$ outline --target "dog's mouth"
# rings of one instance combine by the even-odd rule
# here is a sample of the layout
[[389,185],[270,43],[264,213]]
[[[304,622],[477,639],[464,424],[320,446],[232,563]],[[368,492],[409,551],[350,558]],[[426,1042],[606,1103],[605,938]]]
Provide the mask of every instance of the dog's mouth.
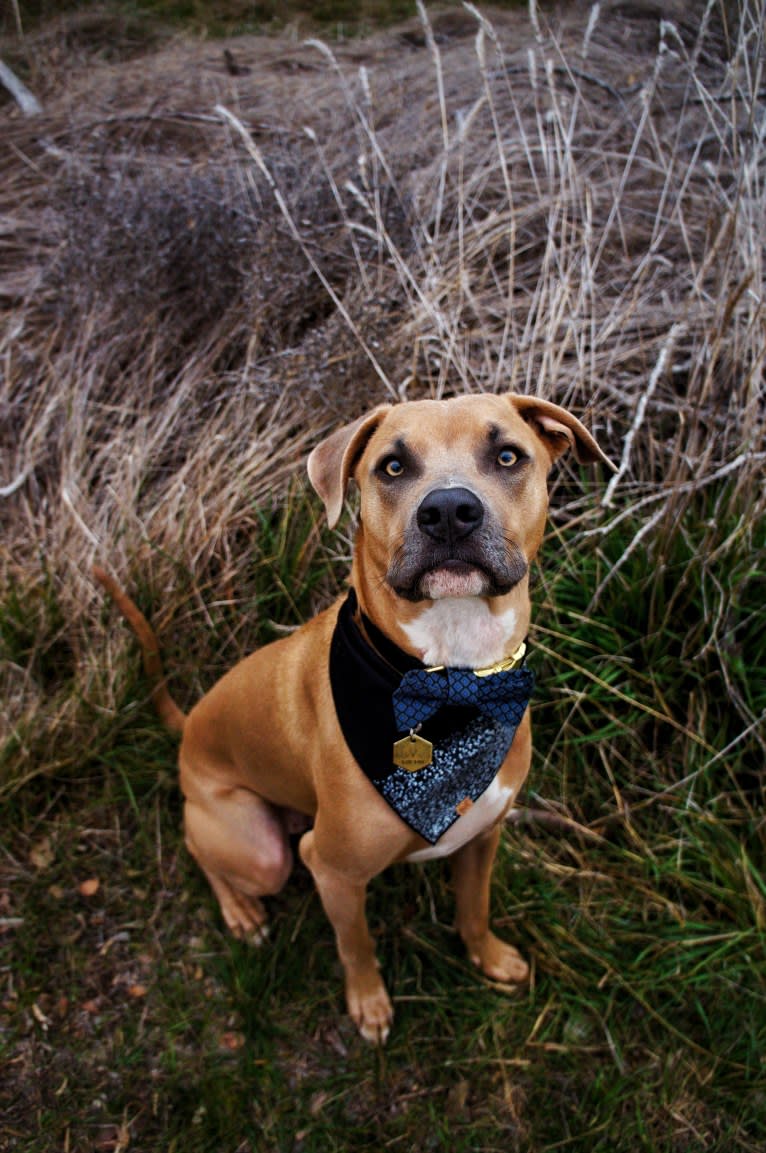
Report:
[[508,592],[523,579],[529,568],[519,547],[513,546],[501,557],[481,557],[458,555],[434,555],[408,559],[406,554],[394,561],[387,574],[387,582],[397,595],[409,601],[435,600],[451,597],[501,596]]
[[451,559],[421,575],[418,582],[420,590],[425,598],[434,600],[449,597],[481,596],[488,585],[489,574],[480,567],[461,560]]

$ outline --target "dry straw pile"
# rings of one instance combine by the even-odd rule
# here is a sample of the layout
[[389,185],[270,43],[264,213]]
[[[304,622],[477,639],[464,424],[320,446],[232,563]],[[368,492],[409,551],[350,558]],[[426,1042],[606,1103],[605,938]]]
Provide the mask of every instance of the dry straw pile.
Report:
[[[620,468],[607,488],[602,478],[587,491],[563,469],[554,523],[577,525],[591,551],[621,539],[620,556],[602,565],[591,609],[639,550],[659,571],[672,534],[692,534],[707,559],[707,595],[696,641],[717,653],[722,679],[730,681],[728,557],[753,549],[764,502],[764,242],[766,231],[763,0],[744,0],[741,12],[711,0],[680,6],[668,20],[650,3],[573,4],[560,16],[450,9],[374,39],[335,46],[247,37],[228,45],[241,69],[231,76],[218,44],[151,40],[132,27],[106,44],[97,14],[64,21],[25,43],[44,112],[25,118],[9,99],[0,109],[0,438],[0,582],[7,655],[0,674],[1,730],[11,752],[4,787],[77,760],[78,727],[111,722],[129,643],[105,614],[88,572],[96,559],[175,618],[174,630],[190,632],[204,620],[203,597],[236,597],[246,583],[260,511],[283,503],[311,445],[333,425],[379,400],[489,389],[537,392],[573,408],[593,427]],[[735,691],[739,740],[758,740],[758,718]]]

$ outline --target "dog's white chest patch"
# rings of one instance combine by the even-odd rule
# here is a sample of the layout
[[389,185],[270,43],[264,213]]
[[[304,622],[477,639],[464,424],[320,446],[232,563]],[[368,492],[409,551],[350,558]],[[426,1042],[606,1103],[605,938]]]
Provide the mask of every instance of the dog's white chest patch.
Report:
[[502,786],[496,777],[489,787],[471,806],[442,836],[436,843],[409,855],[406,859],[410,862],[420,862],[450,855],[474,838],[501,818],[513,795],[513,787]]
[[414,620],[403,627],[411,643],[422,655],[421,659],[428,666],[442,665],[450,667],[481,668],[502,660],[508,655],[517,624],[517,613],[512,607],[503,613],[493,614],[484,599],[472,597],[448,597],[433,602]]

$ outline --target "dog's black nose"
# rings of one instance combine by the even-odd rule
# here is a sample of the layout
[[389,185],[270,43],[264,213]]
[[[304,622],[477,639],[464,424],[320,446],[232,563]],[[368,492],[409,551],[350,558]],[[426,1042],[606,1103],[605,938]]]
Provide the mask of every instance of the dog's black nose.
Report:
[[483,505],[473,493],[464,488],[435,489],[425,497],[417,510],[416,519],[421,531],[436,542],[449,544],[467,537],[481,525],[484,515]]

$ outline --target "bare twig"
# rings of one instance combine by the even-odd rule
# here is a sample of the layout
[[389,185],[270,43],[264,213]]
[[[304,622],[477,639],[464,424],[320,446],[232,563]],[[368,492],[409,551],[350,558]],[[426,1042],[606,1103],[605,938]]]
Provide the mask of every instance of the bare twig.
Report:
[[0,81],[11,94],[26,117],[41,115],[43,110],[41,104],[29,89],[1,59],[0,62]]
[[628,470],[634,439],[645,418],[647,407],[666,368],[668,359],[676,342],[685,329],[681,323],[672,326],[667,339],[661,349],[645,391],[640,392],[633,421],[624,441],[621,460],[616,473],[611,478],[602,501],[602,507],[612,507],[615,489]]

